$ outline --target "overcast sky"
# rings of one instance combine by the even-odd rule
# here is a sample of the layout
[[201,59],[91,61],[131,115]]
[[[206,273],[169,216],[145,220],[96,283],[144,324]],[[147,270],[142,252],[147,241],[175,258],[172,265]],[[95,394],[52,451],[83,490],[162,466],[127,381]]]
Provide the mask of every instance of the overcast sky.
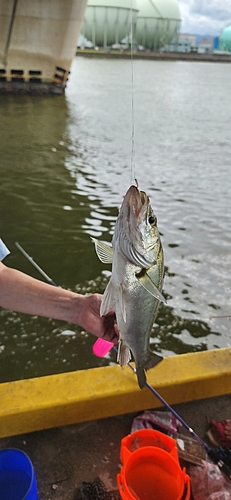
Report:
[[181,20],[182,18],[181,29],[181,33],[190,33],[194,34],[215,36],[219,35],[223,28],[231,23],[231,0],[178,0],[181,13]]

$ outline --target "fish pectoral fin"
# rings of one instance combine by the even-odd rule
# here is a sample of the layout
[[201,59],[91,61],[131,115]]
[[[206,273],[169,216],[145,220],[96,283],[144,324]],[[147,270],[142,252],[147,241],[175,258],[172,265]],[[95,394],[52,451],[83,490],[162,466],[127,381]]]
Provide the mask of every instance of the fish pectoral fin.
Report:
[[119,343],[118,348],[117,361],[123,369],[130,360],[131,358],[131,353],[129,347],[124,344],[122,340],[120,340]]
[[116,288],[112,281],[110,280],[104,292],[100,309],[100,316],[102,316],[107,315],[110,311],[115,310],[116,304]]
[[110,280],[104,292],[100,310],[100,316],[103,316],[107,314],[112,310],[114,310],[117,315],[119,311],[122,316],[123,320],[126,324],[126,310],[125,303],[123,295],[123,289],[122,285],[118,286],[115,285],[112,280]]
[[92,237],[91,238],[95,245],[95,249],[98,257],[103,263],[112,263],[113,259],[113,255],[114,253],[113,248],[109,245],[103,242]]
[[145,273],[141,273],[137,275],[136,276],[140,283],[146,290],[147,291],[158,300],[161,302],[164,302],[162,303],[167,304],[167,302],[163,295],[158,289],[146,271]]

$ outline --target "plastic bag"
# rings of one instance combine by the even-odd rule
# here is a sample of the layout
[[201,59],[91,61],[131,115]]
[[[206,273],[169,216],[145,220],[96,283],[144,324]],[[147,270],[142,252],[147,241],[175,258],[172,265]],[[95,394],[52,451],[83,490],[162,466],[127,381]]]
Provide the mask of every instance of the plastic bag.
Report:
[[169,432],[176,435],[177,427],[181,424],[171,412],[163,411],[156,411],[150,410],[148,411],[144,411],[144,413],[134,418],[132,424],[131,433],[138,431],[137,430],[145,429],[151,428],[149,429],[157,428],[166,432]]
[[190,466],[188,472],[191,479],[191,488],[193,495],[194,500],[231,500],[231,484],[225,477],[217,465],[203,460],[203,466]]

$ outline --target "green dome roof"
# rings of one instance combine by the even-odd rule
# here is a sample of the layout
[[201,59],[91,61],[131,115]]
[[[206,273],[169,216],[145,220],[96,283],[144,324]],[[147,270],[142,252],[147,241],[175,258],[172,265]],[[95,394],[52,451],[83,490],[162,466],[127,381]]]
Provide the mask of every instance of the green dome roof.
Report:
[[[88,0],[87,5],[87,6],[106,7],[120,8],[131,9],[131,0]],[[136,6],[136,2],[134,2],[134,9]]]
[[227,26],[222,32],[220,39],[223,50],[224,49],[231,52],[231,25],[229,26]]
[[180,11],[179,6],[177,0],[137,0],[138,8],[139,12],[137,17],[151,17],[167,19],[176,19],[180,21],[181,19]]

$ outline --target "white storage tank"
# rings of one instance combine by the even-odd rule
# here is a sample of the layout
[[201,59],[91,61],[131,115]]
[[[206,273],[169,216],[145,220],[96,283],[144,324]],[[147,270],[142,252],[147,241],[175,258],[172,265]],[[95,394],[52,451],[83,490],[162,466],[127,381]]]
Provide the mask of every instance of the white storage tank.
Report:
[[220,47],[221,49],[226,51],[231,52],[231,25],[230,25],[226,27],[225,27],[221,34],[220,39]]
[[92,42],[94,46],[106,47],[115,44],[119,44],[123,38],[130,34],[132,23],[135,24],[137,15],[137,0],[110,0],[88,0],[86,11],[81,32],[84,37]]
[[181,22],[181,18],[179,6],[177,0],[137,0],[138,11],[135,35],[136,41],[138,44],[148,49],[153,50],[159,49],[169,44],[179,31]]

